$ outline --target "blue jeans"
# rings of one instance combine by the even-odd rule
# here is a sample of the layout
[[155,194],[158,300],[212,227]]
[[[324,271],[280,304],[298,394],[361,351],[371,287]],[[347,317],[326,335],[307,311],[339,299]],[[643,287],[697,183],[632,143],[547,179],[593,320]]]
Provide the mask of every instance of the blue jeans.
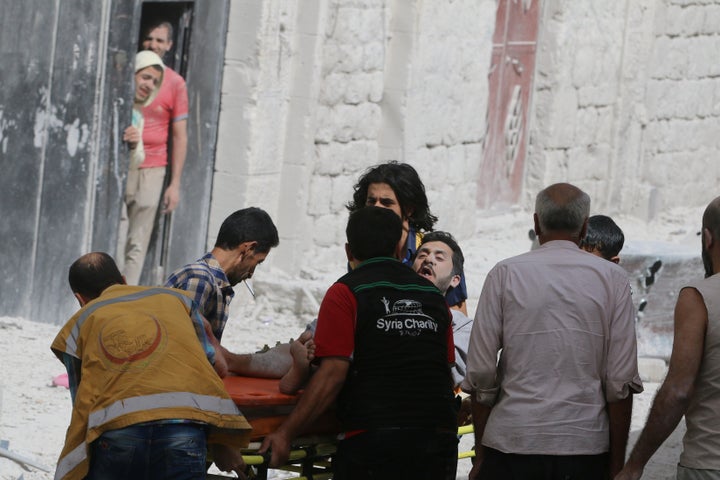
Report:
[[192,423],[149,423],[151,424],[136,425],[106,432],[91,444],[89,473],[85,480],[162,480],[193,480],[206,478],[206,433],[203,425]]

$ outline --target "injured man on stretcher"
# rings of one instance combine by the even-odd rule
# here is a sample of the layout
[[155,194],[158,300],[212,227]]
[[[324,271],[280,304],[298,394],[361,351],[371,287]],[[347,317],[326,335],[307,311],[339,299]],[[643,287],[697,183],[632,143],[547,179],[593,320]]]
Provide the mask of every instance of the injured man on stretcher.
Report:
[[[287,395],[295,394],[305,385],[311,374],[314,349],[313,337],[317,320],[313,320],[297,338],[287,343],[279,343],[275,346],[253,354],[232,354],[235,358],[231,371],[241,376],[280,379],[279,386],[280,392]],[[425,234],[415,256],[412,267],[419,275],[428,279],[446,296],[457,286],[464,275],[464,258],[462,250],[451,234],[439,230]],[[473,321],[457,309],[451,309],[455,350],[455,365],[452,371],[454,384],[457,388],[464,377],[468,342]]]

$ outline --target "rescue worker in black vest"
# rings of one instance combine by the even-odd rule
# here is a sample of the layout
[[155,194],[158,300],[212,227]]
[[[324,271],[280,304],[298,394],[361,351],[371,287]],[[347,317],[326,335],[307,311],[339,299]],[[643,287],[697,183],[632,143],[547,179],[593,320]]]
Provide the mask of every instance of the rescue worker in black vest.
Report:
[[457,460],[456,413],[450,367],[455,360],[450,311],[443,295],[431,282],[400,262],[402,222],[391,209],[369,206],[351,213],[346,230],[348,259],[353,269],[329,288],[320,307],[315,338],[315,358],[319,365],[296,407],[278,430],[265,438],[260,452],[271,451],[271,466],[280,465],[287,459],[291,440],[306,429],[337,400],[337,411],[343,432],[333,464],[333,479],[338,480],[375,478],[382,479],[408,478],[434,480],[455,479]]

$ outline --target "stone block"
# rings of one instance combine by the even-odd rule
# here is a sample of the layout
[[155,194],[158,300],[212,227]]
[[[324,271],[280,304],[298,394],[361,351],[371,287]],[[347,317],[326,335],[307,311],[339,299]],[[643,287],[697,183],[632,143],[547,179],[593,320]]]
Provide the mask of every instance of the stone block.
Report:
[[341,160],[343,174],[349,174],[355,177],[359,176],[359,172],[363,171],[367,166],[375,164],[379,162],[378,155],[378,145],[375,141],[370,141],[358,140],[343,145],[347,150]]
[[684,11],[687,9],[677,5],[668,5],[664,18],[665,19],[664,28],[661,33],[670,36],[680,36],[683,32]]
[[698,36],[691,39],[691,45],[689,53],[687,77],[692,78],[696,78],[715,77],[720,76],[720,66],[717,60],[717,49],[720,48],[720,38],[714,35],[710,36]]
[[351,192],[353,192],[353,186],[356,181],[356,177],[349,175],[340,175],[332,178],[330,205],[330,211],[338,215],[338,219],[342,219],[346,210],[345,206],[351,197]]
[[339,175],[343,170],[343,162],[344,158],[343,151],[345,144],[331,143],[327,144],[319,144],[315,146],[316,164],[314,175],[333,176]]
[[572,148],[567,151],[568,163],[568,178],[572,180],[593,180],[602,183],[608,178],[610,161],[611,161],[611,150],[609,144],[601,144],[584,147]]
[[323,248],[331,247],[344,244],[344,232],[345,224],[339,220],[337,215],[333,214],[318,216],[314,219],[312,227],[312,241],[316,247]]
[[704,23],[700,33],[703,33],[708,35],[720,33],[720,5],[709,5],[704,8]]
[[356,118],[357,132],[353,139],[364,139],[373,140],[377,139],[382,117],[382,112],[379,105],[371,102],[366,102],[357,106],[356,112]]
[[597,109],[591,107],[589,108],[579,108],[576,113],[574,144],[580,146],[591,145],[595,143],[595,135],[597,130],[599,117]]
[[690,44],[689,39],[683,38],[672,38],[663,36],[656,39],[653,46],[653,54],[651,64],[651,70],[650,74],[651,78],[664,79],[662,78],[680,80],[685,78],[689,68]]
[[605,79],[598,78],[598,73],[600,70],[600,62],[602,58],[599,53],[597,44],[589,43],[587,44],[581,44],[573,53],[572,85],[577,88],[588,85],[593,85],[600,81],[605,81]]
[[330,143],[333,138],[333,134],[334,126],[332,122],[332,108],[322,105],[318,105],[316,112],[316,126],[315,139],[316,143]]
[[318,216],[329,215],[331,211],[330,207],[332,191],[332,181],[331,177],[314,175],[310,181],[310,187],[307,211],[307,213],[313,216]]
[[703,31],[705,25],[705,21],[707,6],[695,5],[691,5],[683,9],[680,16],[682,24],[681,31],[680,33],[685,36],[694,36]]
[[562,88],[557,91],[550,106],[549,117],[547,120],[548,133],[547,146],[553,148],[566,148],[574,146],[575,124],[578,112],[577,90],[573,88]]
[[712,79],[713,87],[713,95],[711,105],[712,103],[712,115],[716,116],[720,115],[720,78]]
[[385,47],[383,41],[369,41],[363,47],[363,55],[362,70],[370,72],[378,72],[383,70],[385,66]]
[[328,40],[323,49],[323,73],[337,72],[352,73],[361,70],[364,64],[364,46],[359,44],[348,44],[336,43]]
[[369,41],[381,39],[383,34],[383,9],[373,8],[341,7],[337,9],[334,27],[332,34],[335,39],[341,43],[354,44],[362,44]]
[[616,83],[603,83],[595,85],[585,85],[578,88],[578,107],[601,106],[606,106],[613,105],[617,99],[618,87]]
[[352,76],[347,80],[343,97],[344,103],[349,104],[356,105],[364,102],[371,101],[372,91],[379,91],[382,96],[382,75],[379,71],[374,74],[362,72]]
[[346,86],[349,78],[353,78],[349,75],[344,73],[331,73],[323,78],[319,97],[319,101],[325,105],[332,106],[339,104],[344,99]]
[[548,179],[555,179],[566,178],[568,167],[568,149],[546,149],[541,156],[537,156],[537,161],[528,163],[527,168],[527,173],[531,179],[536,179],[539,183],[540,187],[533,190],[537,192],[546,186]]

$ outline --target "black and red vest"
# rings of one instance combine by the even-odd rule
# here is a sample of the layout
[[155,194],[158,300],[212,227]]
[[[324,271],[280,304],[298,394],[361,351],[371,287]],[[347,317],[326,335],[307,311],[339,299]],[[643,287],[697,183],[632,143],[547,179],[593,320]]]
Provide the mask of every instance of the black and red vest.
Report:
[[348,376],[339,399],[339,416],[346,430],[389,428],[436,428],[452,430],[456,428],[456,413],[454,407],[453,383],[448,358],[448,331],[451,327],[451,317],[444,296],[432,283],[398,261],[388,258],[376,258],[367,261],[337,281],[349,287],[357,301],[357,314],[355,331],[355,348]]

